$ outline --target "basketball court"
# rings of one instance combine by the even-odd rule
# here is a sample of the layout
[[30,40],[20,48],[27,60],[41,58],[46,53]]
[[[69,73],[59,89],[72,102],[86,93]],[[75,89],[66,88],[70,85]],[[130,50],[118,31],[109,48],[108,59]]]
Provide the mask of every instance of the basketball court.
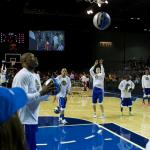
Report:
[[110,149],[119,150],[137,150],[144,149],[148,140],[150,136],[150,125],[149,127],[150,122],[149,118],[150,110],[150,106],[144,105],[142,103],[142,99],[139,98],[134,101],[133,108],[133,116],[129,116],[128,108],[125,109],[123,117],[121,116],[120,109],[120,99],[115,97],[104,97],[104,105],[106,118],[102,119],[98,118],[100,116],[100,112],[97,107],[97,118],[93,118],[93,115],[91,99],[91,90],[83,92],[80,88],[78,91],[73,89],[73,95],[69,96],[68,99],[67,106],[65,114],[68,123],[65,125],[59,125],[58,121],[58,117],[53,111],[57,104],[53,99],[55,98],[50,96],[50,100],[45,102],[41,103],[40,107],[39,128],[37,136],[37,142],[38,150],[44,150],[53,149],[60,150],[58,149],[65,150],[69,149],[73,150],[77,149],[96,150],[106,150]]

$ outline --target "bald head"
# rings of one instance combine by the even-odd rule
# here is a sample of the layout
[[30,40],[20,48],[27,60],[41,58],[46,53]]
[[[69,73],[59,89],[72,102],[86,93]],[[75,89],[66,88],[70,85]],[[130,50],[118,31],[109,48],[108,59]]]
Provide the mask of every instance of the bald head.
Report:
[[30,53],[25,53],[21,56],[21,60],[22,66],[30,70],[32,70],[36,67],[38,66],[38,61],[36,57],[35,58],[34,54]]

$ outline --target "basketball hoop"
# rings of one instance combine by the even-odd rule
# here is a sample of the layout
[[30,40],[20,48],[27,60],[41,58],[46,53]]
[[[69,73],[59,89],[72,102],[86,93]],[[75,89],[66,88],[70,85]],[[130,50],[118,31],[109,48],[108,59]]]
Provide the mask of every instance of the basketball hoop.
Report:
[[17,61],[12,60],[14,61],[11,61],[11,66],[14,66],[16,62]]

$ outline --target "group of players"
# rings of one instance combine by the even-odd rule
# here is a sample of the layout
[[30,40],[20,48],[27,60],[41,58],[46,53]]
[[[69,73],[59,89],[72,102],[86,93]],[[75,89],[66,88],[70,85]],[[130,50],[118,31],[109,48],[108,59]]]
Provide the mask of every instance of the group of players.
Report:
[[[66,107],[67,97],[67,96],[71,91],[71,83],[70,79],[67,75],[67,69],[62,67],[61,74],[56,77],[55,79],[51,79],[42,86],[40,81],[40,77],[35,73],[35,69],[38,65],[38,61],[34,54],[30,53],[26,53],[21,56],[22,69],[15,75],[15,76],[13,80],[12,87],[21,87],[26,93],[29,100],[27,104],[22,108],[19,111],[19,116],[20,120],[24,127],[25,131],[25,136],[30,150],[35,150],[36,148],[36,133],[38,125],[38,119],[39,105],[41,101],[47,100],[50,95],[51,94],[56,95],[56,96],[58,100],[57,112],[59,113],[59,120],[60,124],[65,124],[68,122],[65,120],[64,113]],[[104,93],[104,82],[105,74],[103,65],[103,61],[101,58],[100,60],[96,60],[94,64],[90,69],[90,75],[92,76],[93,80],[93,91],[92,95],[93,113],[94,111],[93,117],[97,117],[96,112],[96,106],[97,102],[100,106],[101,112],[100,118],[105,118],[104,111],[103,103]],[[132,91],[135,87],[134,83],[130,80],[129,75],[125,75],[123,80],[120,83],[118,87],[120,89],[121,93],[121,111],[123,115],[123,107],[127,106],[128,108],[129,106],[129,113],[131,116],[132,104],[131,93]],[[148,70],[146,70],[144,75],[142,77],[142,87],[144,91],[144,95],[143,102],[147,97],[150,105],[150,76]]]
[[[93,116],[94,118],[97,117],[96,114],[96,107],[97,99],[100,106],[101,112],[101,114],[99,118],[103,118],[105,117],[104,112],[103,102],[104,92],[104,82],[105,74],[103,65],[103,61],[101,58],[100,60],[96,60],[95,63],[90,70],[90,75],[92,76],[93,80],[93,92],[92,97],[93,109],[94,113]],[[123,109],[124,107],[128,107],[129,109],[129,115],[132,115],[131,110],[132,112],[132,97],[131,92],[134,90],[135,86],[134,82],[133,81],[132,82],[129,74],[124,74],[123,80],[119,83],[118,88],[121,92],[121,97],[120,95],[121,101],[121,106],[120,104],[121,112],[122,116],[123,114]],[[150,105],[150,79],[149,70],[147,69],[145,69],[145,73],[142,77],[141,83],[142,81],[143,97],[143,102],[145,105],[145,99],[148,99],[148,105]],[[94,71],[95,68],[95,73]]]

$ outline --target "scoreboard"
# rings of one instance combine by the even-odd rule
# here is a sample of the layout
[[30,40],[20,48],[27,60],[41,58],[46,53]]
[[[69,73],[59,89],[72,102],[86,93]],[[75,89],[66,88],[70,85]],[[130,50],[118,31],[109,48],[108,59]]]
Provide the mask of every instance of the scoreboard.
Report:
[[25,39],[24,35],[25,37],[24,33],[20,33],[16,32],[18,33],[13,32],[9,32],[5,33],[4,32],[0,32],[0,43],[9,43],[7,44],[15,43],[19,43],[17,44],[22,43],[24,43],[24,37]]
[[25,48],[25,33],[23,32],[0,32],[0,51],[15,52],[22,50],[26,49]]

